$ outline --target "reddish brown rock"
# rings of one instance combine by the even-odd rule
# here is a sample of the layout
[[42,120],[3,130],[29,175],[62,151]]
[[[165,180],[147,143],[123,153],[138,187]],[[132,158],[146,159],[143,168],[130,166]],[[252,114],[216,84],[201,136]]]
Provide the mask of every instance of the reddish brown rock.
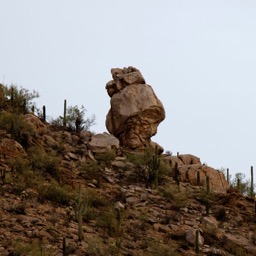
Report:
[[199,171],[200,179],[200,186],[206,187],[206,177],[208,176],[209,177],[209,181],[210,189],[212,192],[221,193],[226,193],[229,186],[223,173],[218,170],[215,169],[204,164],[201,164],[200,158],[197,157],[192,155],[186,154],[185,155],[173,156],[168,157],[169,160],[171,164],[172,168],[174,168],[176,163],[178,164],[178,167],[180,175],[180,181],[189,182],[193,185],[197,185],[197,174]]
[[39,117],[38,117],[33,114],[27,114],[23,116],[28,123],[33,129],[37,134],[45,134],[47,129],[47,126],[41,121]]
[[10,169],[10,166],[6,165],[6,160],[15,159],[16,159],[19,157],[24,159],[27,158],[27,154],[22,146],[16,141],[11,139],[5,138],[1,140],[0,145],[0,166],[4,167],[8,166],[8,169]]

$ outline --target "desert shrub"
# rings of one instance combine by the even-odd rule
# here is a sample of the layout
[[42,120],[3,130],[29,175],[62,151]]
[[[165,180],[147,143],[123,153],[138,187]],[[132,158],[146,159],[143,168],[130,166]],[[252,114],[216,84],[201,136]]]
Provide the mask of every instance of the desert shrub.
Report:
[[[86,253],[86,255],[90,256],[103,255],[102,253],[102,249],[104,246],[103,241],[99,238],[88,238],[87,244],[88,242],[88,247]],[[109,254],[104,254],[107,255],[111,255]]]
[[28,152],[30,157],[30,160],[33,171],[39,171],[46,174],[47,173],[51,175],[53,177],[57,179],[59,178],[59,172],[58,174],[59,168],[60,158],[56,156],[53,152],[44,152],[46,151],[42,148],[36,147],[31,147]]
[[53,255],[53,250],[51,249],[43,243],[38,240],[32,240],[29,242],[24,241],[20,240],[16,240],[12,242],[13,249],[14,247],[12,254],[10,255],[17,256],[39,256],[43,255],[45,256],[49,256]]
[[89,202],[92,207],[96,208],[100,208],[108,206],[110,202],[104,197],[101,194],[101,196],[97,194],[97,193],[93,191],[89,191],[87,194],[87,197]]
[[25,211],[27,206],[26,201],[22,201],[22,202],[17,203],[9,206],[6,210],[9,212],[11,212],[15,214],[26,214]]
[[116,151],[114,149],[110,149],[105,152],[100,153],[95,156],[95,157],[98,162],[98,164],[104,167],[109,167],[111,166],[111,162],[115,159],[116,155]]
[[124,210],[116,210],[112,207],[110,206],[106,206],[102,208],[101,209],[101,213],[97,219],[97,221],[96,225],[99,227],[104,228],[107,232],[108,236],[112,236],[112,237],[116,238],[116,244],[120,245],[122,238],[123,233],[122,224],[124,217]]
[[85,114],[86,110],[82,104],[81,108],[80,109],[77,105],[75,106],[69,106],[67,109],[67,126],[70,130],[80,132],[78,131],[85,130],[89,130],[91,126],[93,126],[95,123],[95,117],[94,115],[90,117],[85,119]]
[[86,193],[87,194],[82,196],[81,201],[82,204],[86,205],[86,212],[85,210],[82,217],[83,219],[83,221],[87,222],[91,220],[95,220],[99,218],[100,218],[102,209],[108,205],[109,205],[109,201],[102,196],[100,196],[96,193],[93,191],[89,191]]
[[242,193],[244,195],[250,195],[251,189],[250,185],[250,181],[249,180],[245,180],[245,174],[240,172],[238,173],[236,173],[234,178],[231,181],[231,182],[230,186],[233,187],[237,188],[241,194]]
[[15,140],[21,144],[25,149],[27,149],[29,145],[29,139],[35,135],[35,133],[31,125],[25,120],[23,115],[15,113],[7,112],[0,112],[0,129],[6,130],[11,136],[11,138]]
[[34,104],[35,103],[31,101],[39,97],[39,96],[38,92],[34,91],[30,92],[29,90],[22,87],[18,88],[18,86],[14,85],[6,86],[8,85],[0,85],[0,109],[3,109],[9,112],[21,114],[22,113],[24,114],[30,111]]
[[9,160],[8,163],[10,166],[12,170],[13,174],[16,174],[14,175],[18,176],[27,172],[28,171],[32,170],[31,169],[30,163],[28,159],[22,157],[18,157]]
[[49,184],[39,184],[38,191],[40,196],[40,200],[42,201],[46,201],[46,200],[63,205],[68,205],[72,199],[73,200],[75,198],[72,190],[67,186],[60,186],[56,181],[52,180]]
[[82,165],[80,171],[80,175],[87,180],[96,180],[98,185],[99,183],[100,185],[100,179],[102,176],[102,169],[100,165],[96,162],[92,162],[86,163]]
[[147,146],[144,152],[139,152],[127,153],[127,158],[129,162],[133,163],[134,167],[135,177],[138,181],[142,181],[145,183],[146,187],[152,186],[153,184],[154,188],[158,188],[158,184],[161,183],[164,179],[165,175],[167,175],[171,172],[171,168],[168,163],[168,162],[162,159],[160,155],[158,155],[157,150],[157,148],[153,148],[149,146]]
[[172,203],[174,209],[179,209],[185,207],[188,201],[188,195],[186,191],[187,190],[180,190],[180,188],[175,185],[168,185],[168,187],[166,186],[160,190],[160,191],[165,199],[166,200],[171,203]]
[[177,256],[181,254],[177,251],[178,249],[178,244],[177,244],[173,241],[170,242],[165,244],[163,241],[155,240],[151,239],[147,239],[146,242],[146,244],[147,248],[143,254],[145,256]]
[[[85,115],[86,110],[83,105],[79,108],[76,104],[76,106],[70,106],[67,108],[66,119],[66,126],[69,131],[74,131],[79,132],[83,130],[90,130],[90,129],[95,123],[96,118],[95,115],[86,118]],[[65,118],[60,116],[56,119],[51,119],[50,123],[54,126],[58,127],[62,127],[63,125],[63,119]]]
[[100,227],[106,228],[108,230],[108,234],[110,235],[114,233],[115,222],[115,218],[114,211],[112,209],[108,209],[106,208],[99,217],[97,221],[97,226]]
[[160,158],[159,171],[159,182],[161,182],[164,178],[165,176],[169,176],[172,170],[172,169],[168,161],[169,160],[167,160]]
[[216,194],[212,193],[207,193],[207,191],[203,189],[199,189],[201,190],[198,190],[193,193],[193,197],[202,204],[204,205],[208,203],[208,202],[213,203],[217,200],[217,198]]

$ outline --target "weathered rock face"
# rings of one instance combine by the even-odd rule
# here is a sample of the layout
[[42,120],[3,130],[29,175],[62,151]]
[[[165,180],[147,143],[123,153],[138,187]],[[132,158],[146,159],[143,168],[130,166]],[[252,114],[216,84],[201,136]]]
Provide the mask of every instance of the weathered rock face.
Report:
[[8,167],[8,164],[1,164],[4,163],[6,159],[7,160],[15,159],[19,157],[25,159],[27,158],[27,154],[21,145],[16,141],[11,139],[5,138],[1,140],[0,145],[0,168],[4,166],[7,170],[11,169],[9,165]]
[[112,134],[119,139],[121,145],[126,148],[133,149],[142,147],[150,142],[150,138],[156,134],[159,123],[165,119],[165,111],[161,102],[155,94],[151,86],[146,84],[144,79],[139,70],[132,67],[121,69],[111,69],[113,80],[107,83],[106,88],[111,99],[111,108],[107,115],[106,122],[106,126],[110,134]]
[[204,187],[206,187],[206,177],[208,176],[209,177],[209,181],[210,189],[212,192],[219,193],[226,193],[226,192],[229,187],[229,185],[225,178],[224,174],[218,170],[217,170],[206,165],[201,163],[200,159],[197,157],[192,155],[186,154],[187,155],[172,156],[168,157],[170,161],[172,168],[174,168],[177,162],[180,176],[180,181],[184,182],[188,182],[192,184],[193,185],[197,185],[197,173],[201,174],[200,175],[200,185]]

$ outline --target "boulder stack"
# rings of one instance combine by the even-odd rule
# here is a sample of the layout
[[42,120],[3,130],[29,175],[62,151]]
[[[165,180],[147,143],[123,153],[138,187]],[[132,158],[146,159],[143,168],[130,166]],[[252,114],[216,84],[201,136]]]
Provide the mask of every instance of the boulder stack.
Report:
[[143,148],[150,143],[151,139],[157,132],[157,127],[165,118],[165,110],[160,100],[158,99],[151,86],[145,83],[145,80],[139,70],[130,66],[131,67],[121,69],[119,68],[111,69],[113,80],[109,81],[106,86],[108,94],[111,98],[110,104],[111,106],[106,118],[106,125],[108,132],[119,139],[120,143],[124,148],[133,149]]

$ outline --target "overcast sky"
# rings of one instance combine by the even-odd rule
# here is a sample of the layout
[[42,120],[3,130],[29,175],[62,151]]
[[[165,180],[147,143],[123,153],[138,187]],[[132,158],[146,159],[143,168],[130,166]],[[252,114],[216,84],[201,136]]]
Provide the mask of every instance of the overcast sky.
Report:
[[169,151],[192,154],[200,157],[201,161],[215,168],[229,167],[231,173],[242,172],[249,174],[251,165],[256,166],[256,100],[256,0],[132,0],[128,1],[112,0],[0,0],[1,19],[0,26],[0,82],[7,84],[13,83],[28,89],[39,91],[40,97],[37,101],[37,107],[46,106],[48,116],[55,117],[63,114],[63,100],[67,99],[68,105],[84,105],[89,116],[95,113],[97,125],[91,129],[98,133],[106,131],[105,118],[110,106],[110,99],[105,90],[105,85],[111,78],[110,70],[113,66],[122,68],[131,65],[140,69],[148,84],[152,86],[166,110],[166,118],[159,126],[157,135],[152,139]]

